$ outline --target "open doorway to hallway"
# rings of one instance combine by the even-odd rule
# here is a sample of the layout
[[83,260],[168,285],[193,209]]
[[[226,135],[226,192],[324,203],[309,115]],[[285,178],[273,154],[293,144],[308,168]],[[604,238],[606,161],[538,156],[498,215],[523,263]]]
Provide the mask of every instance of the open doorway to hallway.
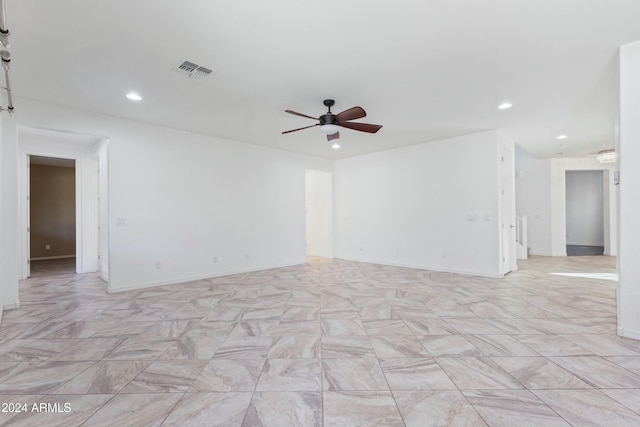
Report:
[[604,255],[605,233],[603,171],[599,170],[581,170],[577,171],[566,171],[566,248],[568,256],[583,256]]
[[28,232],[29,236],[28,240],[30,272],[29,277],[40,277],[61,274],[76,274],[76,168],[74,159],[59,158],[39,156],[29,156],[29,178],[28,215],[29,221]]

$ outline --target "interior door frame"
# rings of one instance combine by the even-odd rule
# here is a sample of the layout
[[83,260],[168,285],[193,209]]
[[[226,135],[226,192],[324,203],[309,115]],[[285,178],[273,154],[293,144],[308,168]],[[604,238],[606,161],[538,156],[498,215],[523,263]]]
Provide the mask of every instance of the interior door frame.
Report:
[[500,265],[501,277],[513,271],[517,270],[517,266],[515,246],[516,242],[515,233],[515,176],[514,153],[504,147],[500,147],[500,229],[501,243]]
[[[18,127],[18,147],[19,163],[18,180],[19,184],[20,258],[19,277],[24,280],[30,274],[27,215],[28,173],[28,155],[70,159],[75,160],[76,216],[76,273],[97,272],[99,268],[98,251],[99,244],[108,251],[109,246],[107,228],[100,229],[98,223],[98,194],[108,194],[108,190],[100,187],[108,185],[108,180],[99,181],[96,164],[102,155],[106,165],[107,138],[98,136],[77,134],[68,132]],[[103,201],[105,208],[109,201]],[[106,271],[105,278],[110,275]],[[103,238],[106,242],[100,243]]]

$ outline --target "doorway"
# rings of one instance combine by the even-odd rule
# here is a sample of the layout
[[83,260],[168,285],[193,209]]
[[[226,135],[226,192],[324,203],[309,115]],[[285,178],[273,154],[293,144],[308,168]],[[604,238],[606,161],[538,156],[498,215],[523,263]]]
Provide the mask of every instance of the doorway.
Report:
[[313,170],[307,170],[305,176],[305,217],[306,239],[306,256],[317,256],[331,258],[333,257],[333,223],[332,218],[333,214],[332,199],[332,173],[323,171]]
[[76,273],[76,173],[75,160],[71,159],[36,156],[29,156],[28,219],[29,217],[28,238],[30,277],[38,277],[62,274],[71,274]]
[[[20,278],[25,279],[31,276],[31,258],[48,258],[47,252],[43,255],[32,251],[30,207],[30,180],[31,158],[46,158],[52,161],[74,163],[74,173],[75,203],[72,214],[67,211],[65,215],[67,220],[74,215],[75,243],[75,253],[67,247],[66,252],[60,256],[75,256],[74,273],[100,272],[100,276],[107,281],[108,276],[108,227],[103,225],[108,221],[107,157],[108,139],[98,136],[32,128],[18,127],[19,166],[20,220]],[[37,250],[44,248],[50,254],[59,243],[34,241]],[[68,238],[68,223],[64,227]],[[45,238],[52,239],[50,234]],[[48,251],[45,245],[50,245]]]
[[578,171],[566,171],[566,246],[567,256],[586,256],[603,255],[605,247],[604,176],[602,170],[580,170]]

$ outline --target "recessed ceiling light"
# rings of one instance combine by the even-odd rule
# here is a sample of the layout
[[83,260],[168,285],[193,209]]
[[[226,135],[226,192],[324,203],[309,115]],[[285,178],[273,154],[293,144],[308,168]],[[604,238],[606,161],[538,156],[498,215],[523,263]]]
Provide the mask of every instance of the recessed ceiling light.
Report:
[[136,101],[141,101],[142,99],[142,97],[138,94],[134,92],[131,92],[126,95],[126,96],[129,100]]
[[336,143],[335,142],[332,146],[332,149],[336,150],[340,148],[340,144]]
[[568,137],[567,135],[563,134],[560,135],[555,138],[559,140],[567,139]]
[[513,107],[513,104],[509,102],[502,102],[497,108],[501,110],[504,110],[509,109]]

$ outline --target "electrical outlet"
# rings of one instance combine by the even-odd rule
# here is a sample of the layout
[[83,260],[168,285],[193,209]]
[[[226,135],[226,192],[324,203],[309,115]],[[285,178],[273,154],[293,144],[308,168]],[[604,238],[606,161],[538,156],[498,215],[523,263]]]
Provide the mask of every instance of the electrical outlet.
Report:
[[161,264],[160,262],[156,262],[155,261],[154,266],[156,270],[160,270],[161,268]]
[[45,246],[45,250],[49,250],[51,249],[51,245],[50,244],[46,244]]
[[213,258],[213,263],[217,263],[218,262],[218,258],[219,257],[215,256]]

